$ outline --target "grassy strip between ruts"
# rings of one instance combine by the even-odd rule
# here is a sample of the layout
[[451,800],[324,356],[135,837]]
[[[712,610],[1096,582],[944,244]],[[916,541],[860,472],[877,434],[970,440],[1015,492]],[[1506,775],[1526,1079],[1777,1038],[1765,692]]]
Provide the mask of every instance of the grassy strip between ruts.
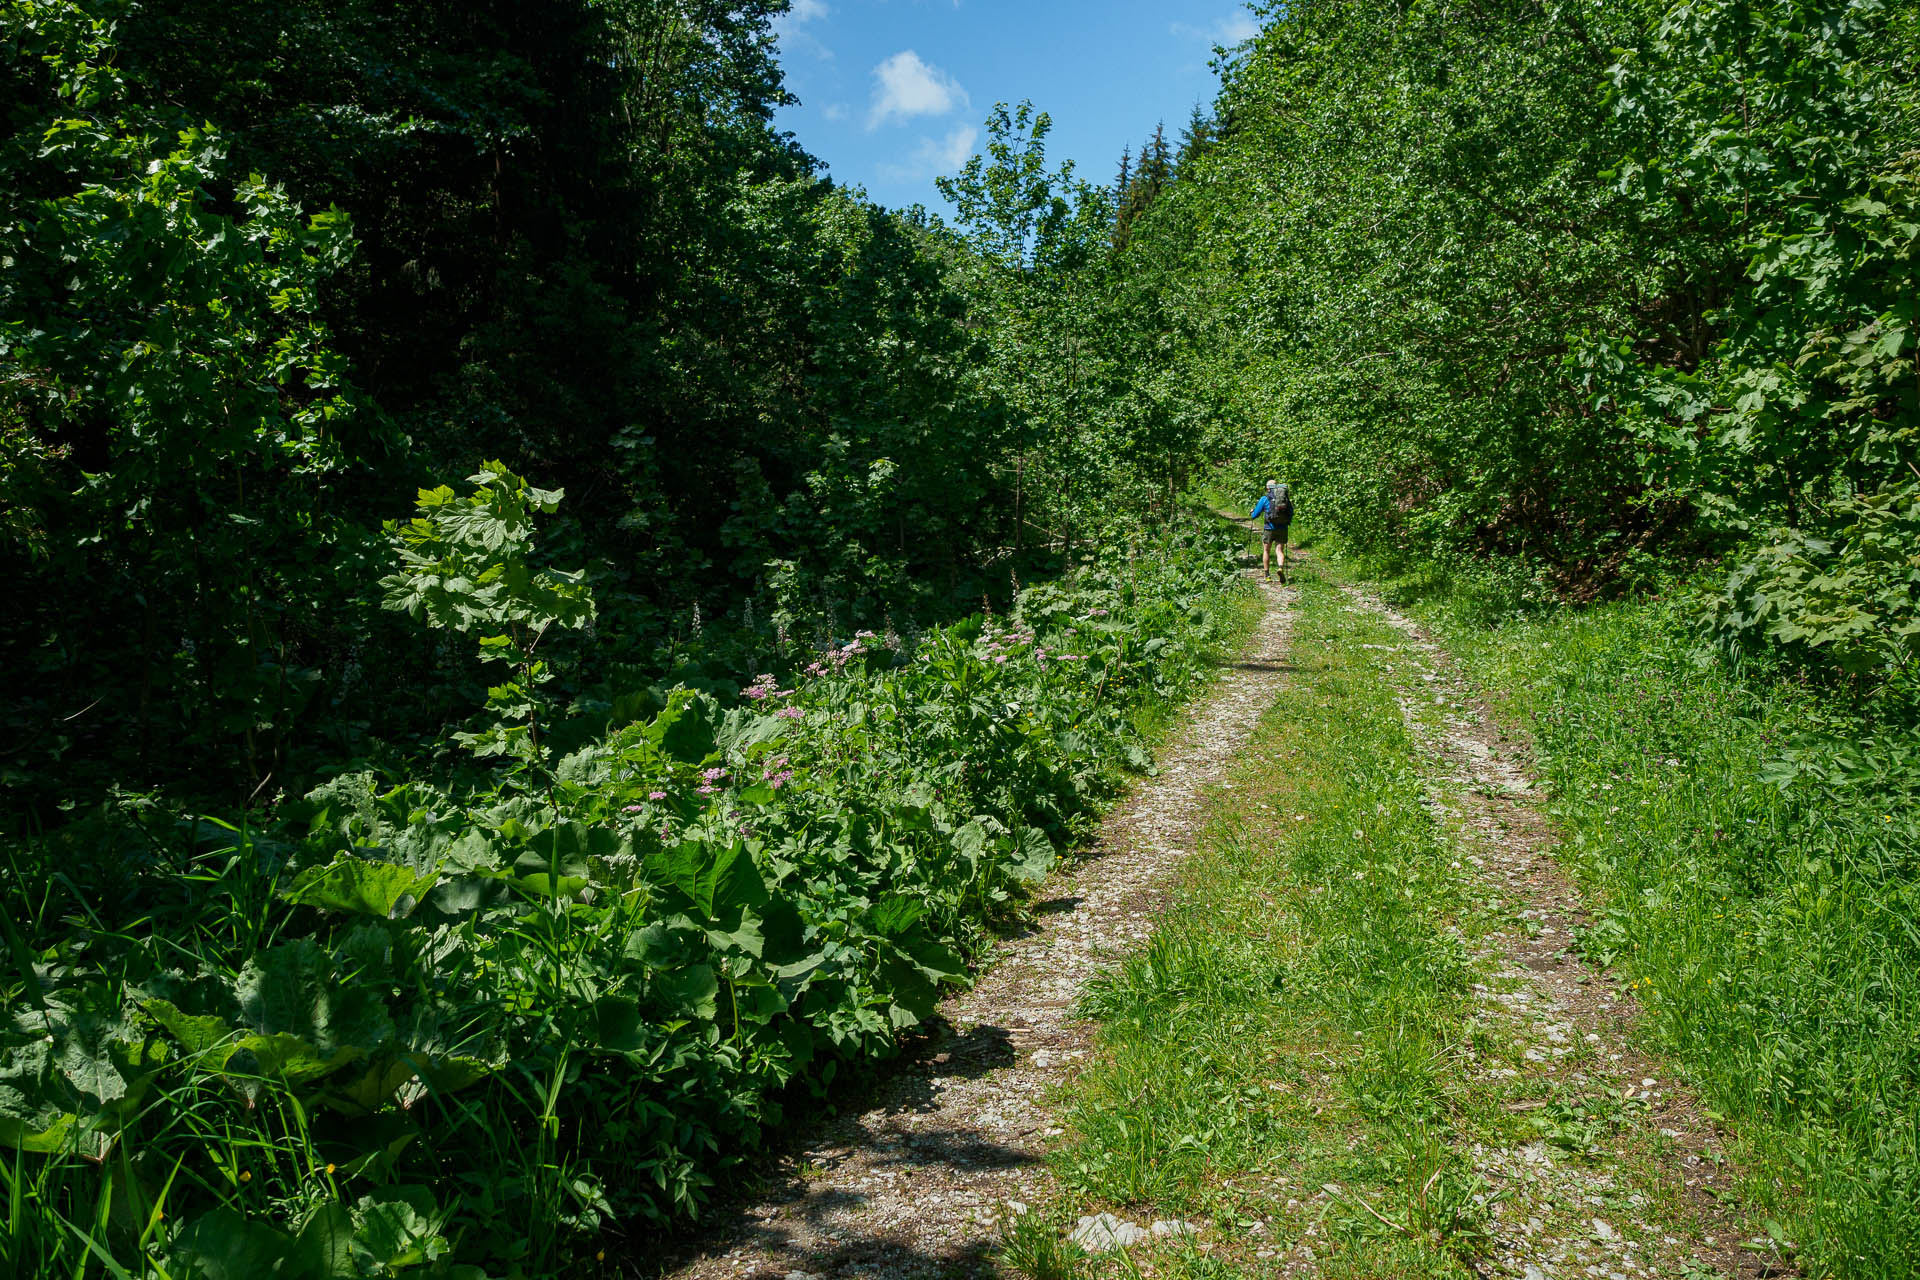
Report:
[[[1327,1275],[1464,1275],[1489,1250],[1498,1217],[1530,1236],[1563,1234],[1574,1271],[1599,1213],[1651,1235],[1686,1231],[1684,1205],[1660,1193],[1645,1134],[1629,1141],[1524,1055],[1530,1042],[1512,1025],[1481,1016],[1474,986],[1500,965],[1476,958],[1477,942],[1510,921],[1511,903],[1488,897],[1431,811],[1417,744],[1404,724],[1394,684],[1408,678],[1403,637],[1371,614],[1349,608],[1315,565],[1303,568],[1291,680],[1250,741],[1245,765],[1221,785],[1219,809],[1153,941],[1088,994],[1084,1010],[1102,1022],[1101,1052],[1066,1099],[1069,1135],[1055,1158],[1063,1189],[1059,1202],[1007,1220],[1005,1261],[1036,1280],[1104,1274],[1209,1277],[1276,1274],[1303,1266]],[[1188,1223],[1197,1230],[1093,1258],[1062,1238],[1075,1217],[1105,1209],[1134,1222]],[[1549,1151],[1566,1174],[1528,1186],[1490,1185],[1477,1152]],[[1582,1128],[1577,1144],[1557,1140],[1554,1125]]]

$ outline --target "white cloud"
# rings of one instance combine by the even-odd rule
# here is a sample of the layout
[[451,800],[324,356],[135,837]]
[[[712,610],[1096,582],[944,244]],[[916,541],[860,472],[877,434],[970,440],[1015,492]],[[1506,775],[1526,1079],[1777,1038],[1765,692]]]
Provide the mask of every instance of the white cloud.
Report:
[[1170,32],[1177,37],[1192,40],[1203,40],[1210,44],[1229,46],[1235,46],[1257,35],[1262,28],[1250,13],[1243,9],[1204,25],[1176,22],[1170,24]]
[[784,37],[807,23],[825,20],[830,11],[824,0],[795,0],[789,10],[773,19],[772,26],[776,34]]
[[833,55],[830,49],[804,28],[805,24],[824,21],[830,13],[828,5],[822,0],[794,0],[791,9],[772,20],[771,29],[784,48],[802,51],[822,60],[831,60]]
[[825,119],[831,122],[838,122],[846,120],[851,112],[845,103],[832,103],[823,108],[822,114]]
[[913,50],[905,50],[876,65],[873,72],[875,87],[866,127],[873,129],[884,123],[920,116],[941,116],[969,104],[965,90],[948,74],[922,60]]
[[980,130],[971,125],[961,123],[948,132],[944,138],[921,137],[904,163],[883,163],[877,167],[883,176],[895,180],[913,180],[954,173],[963,168],[974,153]]

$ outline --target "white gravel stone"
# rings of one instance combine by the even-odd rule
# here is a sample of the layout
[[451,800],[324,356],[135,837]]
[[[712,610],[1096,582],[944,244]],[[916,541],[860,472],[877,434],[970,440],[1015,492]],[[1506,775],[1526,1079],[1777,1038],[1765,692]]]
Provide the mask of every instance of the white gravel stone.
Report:
[[1102,1253],[1130,1246],[1151,1238],[1151,1231],[1106,1213],[1079,1218],[1069,1237],[1072,1242],[1092,1253]]

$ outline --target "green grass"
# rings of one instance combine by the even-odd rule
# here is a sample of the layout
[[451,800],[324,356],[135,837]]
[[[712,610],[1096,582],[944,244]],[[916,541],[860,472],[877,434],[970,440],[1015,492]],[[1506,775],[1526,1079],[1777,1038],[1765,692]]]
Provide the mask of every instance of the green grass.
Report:
[[1707,653],[1676,613],[1656,604],[1622,604],[1514,621],[1492,630],[1440,600],[1421,612],[1484,688],[1500,691],[1508,717],[1532,729],[1566,840],[1562,859],[1606,910],[1583,942],[1593,956],[1617,962],[1638,986],[1656,1045],[1676,1057],[1713,1108],[1739,1122],[1754,1198],[1799,1246],[1798,1264],[1811,1274],[1903,1278],[1920,1272],[1920,811],[1920,747],[1910,719],[1837,710],[1835,693],[1787,679],[1741,678]]
[[[1479,835],[1438,814],[1462,801],[1427,764],[1420,741],[1441,715],[1421,679],[1428,660],[1375,614],[1350,606],[1327,564],[1304,565],[1289,678],[1224,788],[1153,941],[1092,985],[1082,1009],[1100,1022],[1099,1053],[1065,1098],[1068,1134],[1055,1155],[1061,1198],[1010,1233],[1004,1261],[1028,1277],[1125,1276],[1144,1266],[1156,1276],[1219,1278],[1272,1274],[1287,1260],[1332,1276],[1467,1277],[1523,1248],[1557,1274],[1578,1274],[1596,1260],[1615,1270],[1628,1258],[1679,1275],[1760,1232],[1749,1207],[1716,1205],[1685,1184],[1690,1170],[1641,1099],[1621,1096],[1610,1057],[1578,1037],[1564,1055],[1542,1053],[1535,1016],[1499,1009],[1497,996],[1521,988],[1498,936],[1525,927],[1523,890],[1473,866]],[[1135,1248],[1136,1257],[1084,1257],[1048,1244],[1051,1226],[1104,1208],[1136,1222],[1180,1217],[1204,1227],[1196,1238]],[[1395,686],[1418,688],[1409,729]],[[1605,924],[1581,940],[1591,951],[1616,934]]]
[[[1468,948],[1447,923],[1465,908],[1435,827],[1424,808],[1417,760],[1374,649],[1395,639],[1376,619],[1342,611],[1333,587],[1305,572],[1293,654],[1298,673],[1258,728],[1235,782],[1231,812],[1214,823],[1183,877],[1175,906],[1150,943],[1088,992],[1084,1010],[1103,1022],[1100,1059],[1079,1081],[1068,1110],[1070,1138],[1055,1162],[1081,1212],[1104,1204],[1205,1223],[1196,1241],[1162,1248],[1159,1275],[1226,1276],[1264,1268],[1263,1256],[1305,1242],[1350,1274],[1449,1274],[1478,1249],[1486,1194],[1454,1146],[1453,1084],[1471,1040]],[[1321,1183],[1339,1184],[1340,1196],[1322,1195]]]

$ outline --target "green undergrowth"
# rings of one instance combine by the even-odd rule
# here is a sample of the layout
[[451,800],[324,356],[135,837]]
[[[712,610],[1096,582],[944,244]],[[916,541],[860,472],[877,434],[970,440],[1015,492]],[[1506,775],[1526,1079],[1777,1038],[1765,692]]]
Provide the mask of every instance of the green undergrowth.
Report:
[[127,804],[5,853],[9,889],[0,1052],[0,1274],[314,1280],[351,1276],[615,1274],[645,1265],[645,1243],[659,1224],[698,1213],[715,1180],[760,1149],[766,1132],[852,1070],[892,1055],[1125,783],[1149,762],[1149,739],[1258,615],[1235,576],[1238,546],[1223,530],[1188,529],[1023,592],[1011,617],[977,616],[909,639],[861,634],[825,652],[800,652],[733,698],[693,689],[638,690],[614,707],[612,728],[571,745],[543,693],[538,631],[591,615],[575,579],[528,567],[526,517],[557,499],[490,471],[475,497],[430,493],[395,590],[406,605],[467,631],[510,672],[489,694],[486,726],[460,738],[493,772],[448,779],[347,774],[255,827]]
[[1007,1262],[1035,1277],[1073,1275],[1098,1265],[1052,1239],[1060,1217],[1110,1207],[1131,1218],[1183,1219],[1202,1228],[1190,1241],[1158,1249],[1155,1274],[1199,1277],[1262,1274],[1296,1245],[1314,1250],[1331,1274],[1446,1274],[1480,1249],[1489,1191],[1452,1145],[1460,1121],[1459,1060],[1472,1052],[1469,951],[1457,921],[1469,910],[1423,798],[1419,766],[1382,664],[1396,636],[1374,617],[1350,610],[1314,567],[1302,568],[1289,681],[1254,735],[1151,943],[1094,984],[1083,1009],[1102,1023],[1099,1059],[1077,1082],[1068,1104],[1069,1136],[1055,1163],[1069,1196],[1047,1217],[1009,1229]]
[[1713,1108],[1736,1121],[1747,1145],[1751,1200],[1779,1223],[1807,1274],[1907,1277],[1920,1271],[1920,809],[1920,738],[1890,685],[1875,702],[1846,698],[1847,690],[1759,673],[1738,674],[1711,653],[1679,609],[1654,602],[1612,604],[1587,610],[1511,616],[1492,629],[1453,595],[1419,605],[1422,616],[1514,723],[1531,729],[1565,842],[1559,855],[1602,909],[1580,945],[1592,960],[1618,966],[1637,989],[1657,1046],[1673,1054]]

